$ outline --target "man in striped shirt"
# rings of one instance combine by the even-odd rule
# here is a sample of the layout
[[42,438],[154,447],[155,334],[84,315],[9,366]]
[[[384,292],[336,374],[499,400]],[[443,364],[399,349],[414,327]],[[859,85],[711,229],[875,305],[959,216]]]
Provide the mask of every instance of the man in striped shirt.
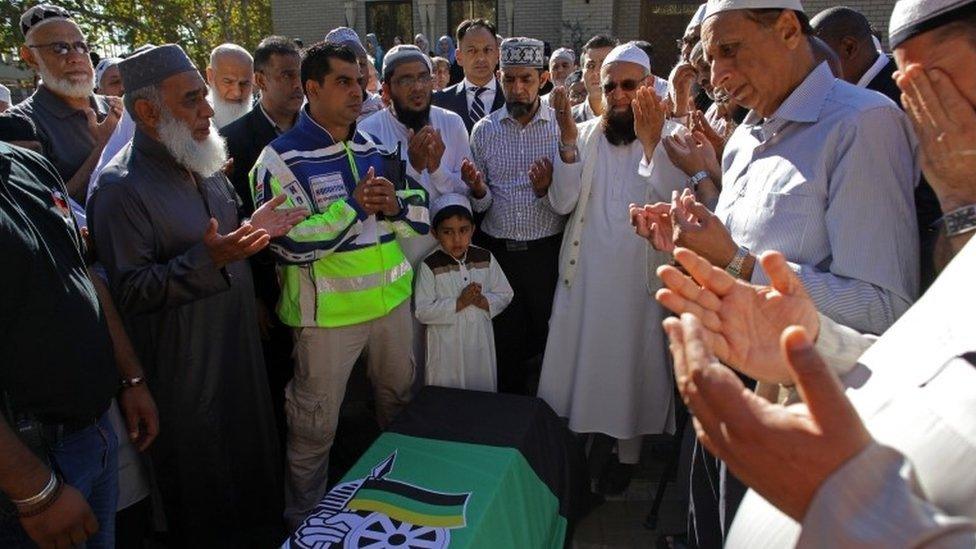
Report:
[[542,355],[548,332],[548,325],[558,272],[558,256],[566,217],[554,211],[546,196],[552,180],[553,159],[558,152],[559,130],[552,108],[540,102],[538,92],[547,79],[542,41],[527,38],[509,38],[502,43],[501,66],[505,106],[479,121],[472,130],[471,145],[474,162],[462,163],[462,177],[472,190],[474,211],[485,214],[478,243],[492,252],[507,275],[515,291],[515,297],[509,307],[494,320],[499,391],[528,394],[526,360]]

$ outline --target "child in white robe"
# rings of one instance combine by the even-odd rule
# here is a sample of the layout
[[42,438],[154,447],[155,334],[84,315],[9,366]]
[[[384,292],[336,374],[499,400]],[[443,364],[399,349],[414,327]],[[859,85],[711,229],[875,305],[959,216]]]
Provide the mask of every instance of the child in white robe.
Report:
[[474,227],[470,203],[464,195],[449,193],[436,198],[430,206],[432,232],[440,245],[419,264],[415,292],[415,314],[419,321],[427,326],[426,335],[427,343],[426,384],[431,385],[496,392],[496,366],[492,318],[502,312],[512,300],[514,293],[501,268],[489,251],[471,244]]

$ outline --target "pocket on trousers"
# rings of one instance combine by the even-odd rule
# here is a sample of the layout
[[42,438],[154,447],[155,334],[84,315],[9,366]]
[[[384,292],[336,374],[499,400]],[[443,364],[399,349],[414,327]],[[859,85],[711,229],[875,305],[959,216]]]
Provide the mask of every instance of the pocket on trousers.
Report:
[[325,439],[331,429],[327,409],[327,397],[301,388],[292,383],[285,392],[285,408],[288,427],[290,435],[306,440],[313,441]]

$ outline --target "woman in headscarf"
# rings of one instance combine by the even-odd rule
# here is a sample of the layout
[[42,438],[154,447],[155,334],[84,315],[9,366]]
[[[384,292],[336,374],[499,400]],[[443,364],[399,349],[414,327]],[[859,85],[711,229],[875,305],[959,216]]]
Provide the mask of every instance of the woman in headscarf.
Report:
[[374,66],[378,73],[382,72],[382,67],[384,52],[375,34],[369,32],[366,36],[366,42],[365,47],[367,51],[373,58],[374,62]]
[[430,45],[429,41],[424,34],[418,33],[414,38],[414,44],[424,53],[429,56],[431,55]]
[[456,48],[454,40],[448,35],[443,35],[438,41],[436,48],[436,55],[444,58],[448,60],[450,65],[450,77],[448,85],[453,85],[463,80],[464,76],[462,67],[456,62]]

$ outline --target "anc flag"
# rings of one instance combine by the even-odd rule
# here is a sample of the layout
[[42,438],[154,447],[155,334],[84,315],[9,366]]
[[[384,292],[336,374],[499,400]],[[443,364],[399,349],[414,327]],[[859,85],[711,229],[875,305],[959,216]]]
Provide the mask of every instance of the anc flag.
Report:
[[381,479],[367,479],[361,486],[354,497],[348,504],[348,508],[355,511],[377,511],[397,520],[417,525],[447,527],[452,528],[465,526],[464,510],[469,494],[444,494],[413,486],[403,482]]

